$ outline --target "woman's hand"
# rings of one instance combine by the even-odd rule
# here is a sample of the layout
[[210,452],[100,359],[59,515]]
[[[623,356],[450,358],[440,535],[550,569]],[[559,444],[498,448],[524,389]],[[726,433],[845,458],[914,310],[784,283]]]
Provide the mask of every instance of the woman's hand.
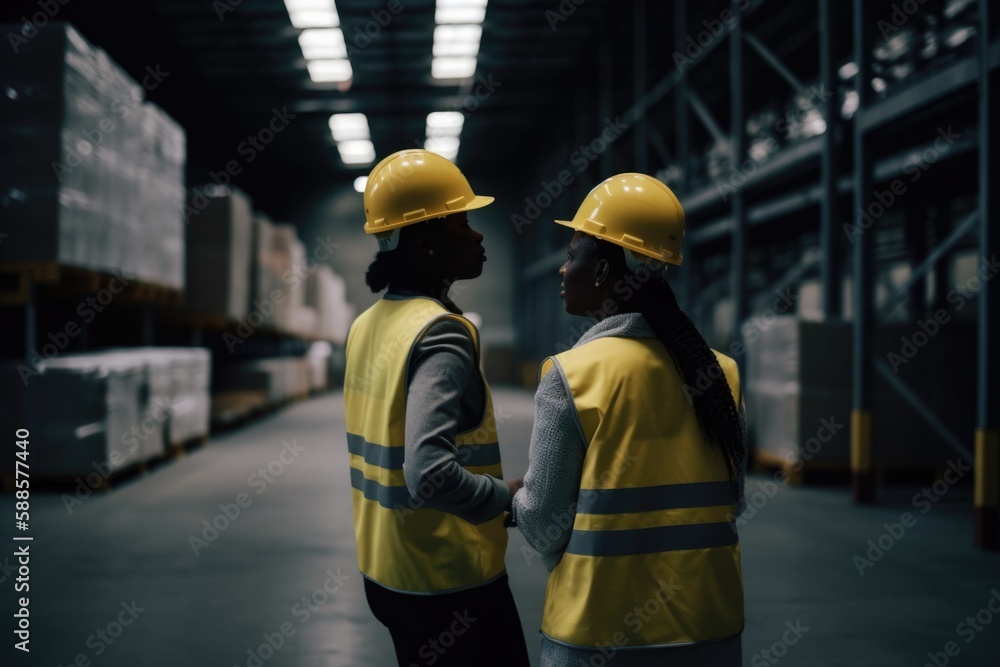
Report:
[[515,479],[506,480],[506,483],[510,492],[510,496],[511,500],[505,509],[504,516],[504,525],[507,527],[513,527],[517,525],[513,522],[512,504],[513,498],[515,493],[524,486],[523,476]]

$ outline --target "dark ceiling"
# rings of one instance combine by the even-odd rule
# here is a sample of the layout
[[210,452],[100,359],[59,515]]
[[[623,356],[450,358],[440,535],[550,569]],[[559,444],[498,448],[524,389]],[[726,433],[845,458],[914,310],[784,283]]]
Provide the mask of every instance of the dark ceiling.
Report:
[[[435,1],[431,0],[398,0],[400,10],[383,29],[372,12],[380,12],[384,22],[388,2],[336,0],[354,74],[351,85],[312,83],[283,0],[72,0],[60,7],[56,19],[72,23],[89,41],[105,50],[138,81],[148,65],[169,74],[148,96],[184,126],[188,136],[188,182],[195,186],[236,156],[239,144],[266,126],[275,109],[286,109],[296,117],[236,182],[259,197],[289,187],[352,180],[371,168],[342,165],[327,122],[333,112],[362,112],[367,115],[377,155],[423,143],[427,112],[453,109],[468,112],[458,162],[463,168],[510,163],[546,129],[540,121],[560,105],[578,74],[574,65],[600,29],[610,1],[588,0],[579,6],[564,0],[574,11],[552,29],[545,12],[559,7],[552,1],[490,0],[484,24],[476,79],[462,85],[442,85],[431,78],[430,70]],[[6,2],[0,12],[2,22],[15,22],[41,11],[37,2]],[[368,43],[361,35],[367,29],[373,35]],[[492,81],[490,93],[482,81]]]
[[[354,75],[350,85],[312,83],[283,0],[47,0],[44,4],[58,7],[57,20],[71,22],[89,41],[102,48],[137,80],[149,66],[170,74],[147,95],[186,128],[188,141],[187,184],[199,186],[239,155],[240,143],[267,126],[277,108],[295,115],[286,128],[233,182],[251,193],[261,208],[279,215],[290,197],[302,198],[367,173],[372,166],[346,167],[341,161],[327,123],[332,113],[365,112],[377,156],[423,143],[427,112],[453,110],[467,112],[457,163],[466,171],[508,174],[512,188],[538,186],[532,170],[553,154],[561,163],[578,144],[596,136],[603,118],[626,112],[640,94],[654,90],[674,69],[673,3],[656,0],[490,0],[484,21],[476,78],[462,85],[443,85],[430,77],[435,0],[335,0]],[[816,68],[814,3],[754,0],[751,30],[798,75],[807,79]],[[728,129],[728,56],[724,47],[698,67],[691,85],[722,128]],[[667,165],[677,138],[671,135],[673,101],[660,95],[647,117],[653,127],[650,172]],[[788,94],[787,85],[752,54],[747,84],[749,107]],[[728,0],[688,2],[688,34],[695,37],[728,6]],[[0,22],[17,22],[42,12],[40,1],[7,0],[0,9]],[[636,81],[635,50],[639,25],[644,29],[645,81]],[[634,169],[630,138],[615,149],[614,169]],[[710,138],[703,125],[691,124],[693,150],[702,150]],[[377,21],[377,15],[392,17],[384,28]],[[394,16],[385,10],[390,6],[401,8]]]

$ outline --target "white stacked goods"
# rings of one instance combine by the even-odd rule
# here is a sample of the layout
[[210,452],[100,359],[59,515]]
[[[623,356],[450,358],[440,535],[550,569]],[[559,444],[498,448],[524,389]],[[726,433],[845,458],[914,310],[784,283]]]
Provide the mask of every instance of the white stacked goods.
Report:
[[135,273],[145,272],[153,281],[161,284],[183,286],[185,259],[185,234],[183,217],[177,218],[176,203],[185,201],[184,173],[185,167],[185,132],[157,106],[147,103],[135,110],[141,112],[143,139],[138,145],[140,156],[136,174],[138,182],[138,200],[137,215],[140,222],[140,235],[130,263]]
[[224,315],[236,319],[247,315],[253,223],[251,203],[247,196],[237,189],[213,189],[207,194],[197,189],[192,193],[186,243],[187,255],[185,308],[198,312]]
[[313,337],[318,335],[318,318],[317,309],[307,305],[299,306],[295,313],[295,323],[294,332],[304,337]]
[[[11,391],[26,406],[24,398],[30,396],[33,415],[24,419],[31,424],[32,439],[41,444],[32,449],[32,472],[44,475],[78,475],[104,470],[108,476],[136,464],[161,457],[170,443],[179,444],[193,438],[207,435],[210,404],[208,389],[210,354],[206,348],[114,348],[90,353],[69,354],[46,361],[38,366],[39,373],[28,377],[29,388],[20,381],[15,367],[5,368],[5,394]],[[16,381],[23,386],[17,392]]]
[[287,332],[297,332],[296,326],[299,322],[297,311],[305,304],[305,246],[297,237],[295,226],[287,224],[274,225],[271,246],[273,266],[280,283],[278,288],[284,296],[280,303],[275,303],[274,325],[277,329]]
[[310,389],[313,391],[322,391],[330,387],[329,378],[330,359],[333,351],[331,346],[328,342],[322,341],[318,341],[311,345],[306,357],[310,371]]
[[851,324],[843,322],[807,322],[792,316],[779,316],[753,330],[755,335],[746,337],[747,355],[743,380],[750,428],[757,451],[791,463],[802,462],[807,468],[818,463],[834,463],[846,469],[849,461],[849,429],[843,426],[851,421]]
[[171,364],[171,416],[169,425],[168,440],[173,447],[196,438],[208,437],[211,412],[210,378],[211,374],[211,355],[209,349],[199,348],[173,348],[168,351],[173,357]]
[[[131,355],[145,362],[149,368],[150,388],[149,410],[152,419],[162,424],[163,440],[168,446],[174,447],[208,435],[210,416],[210,377],[211,353],[205,348],[169,347],[137,347],[111,350],[118,355]],[[144,422],[142,432],[148,431],[149,425]]]
[[170,414],[171,390],[171,358],[155,352],[155,348],[117,348],[105,352],[121,361],[145,365],[147,372],[147,387],[145,399],[140,401],[144,406],[141,420],[132,434],[138,440],[142,460],[152,460],[166,454],[166,436]]
[[[104,51],[89,44],[78,32],[64,23],[52,23],[32,37],[0,53],[0,138],[0,216],[6,225],[19,230],[0,245],[0,261],[54,261],[67,265],[109,272],[122,269],[141,280],[176,288],[183,287],[184,188],[185,135],[182,129],[154,105],[144,101],[144,90],[111,60]],[[1,26],[5,35],[17,35],[21,26]]]
[[147,414],[149,390],[149,371],[146,363],[138,357],[111,353],[91,353],[58,357],[42,364],[42,374],[30,381],[34,383],[35,415],[31,468],[34,474],[49,475],[79,475],[104,470],[111,474],[143,461],[145,448],[137,435]]
[[326,340],[338,343],[343,343],[353,318],[353,309],[346,299],[346,284],[343,278],[335,273],[328,265],[322,264],[308,276],[306,283],[306,304],[316,309],[317,315],[317,335]]
[[280,290],[281,283],[277,268],[275,254],[272,249],[274,242],[274,224],[268,217],[260,213],[256,213],[253,222],[253,232],[250,289],[250,299],[249,312],[259,312],[263,314],[270,312],[269,302],[273,303],[276,297],[281,298],[276,292]]

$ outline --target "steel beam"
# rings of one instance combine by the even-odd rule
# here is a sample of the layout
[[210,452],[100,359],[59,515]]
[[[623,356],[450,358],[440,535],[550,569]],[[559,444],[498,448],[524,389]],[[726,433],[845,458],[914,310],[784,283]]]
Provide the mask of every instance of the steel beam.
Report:
[[[688,84],[687,77],[680,72],[678,87],[674,102],[677,155],[682,174],[682,189],[684,193],[690,192],[690,147],[688,93]],[[674,3],[674,46],[675,52],[681,52],[686,36],[686,1],[679,1]],[[685,290],[687,285],[688,281],[685,281]]]
[[[871,344],[873,316],[873,229],[861,230],[860,212],[867,209],[871,200],[873,173],[869,144],[860,122],[854,122],[854,162],[855,206],[859,214],[855,219],[851,241],[853,245],[853,342],[852,377],[851,460],[854,502],[869,503],[874,501],[874,485],[871,428],[872,389]],[[859,109],[865,109],[870,97],[868,89],[870,30],[867,3],[862,0],[853,0],[854,14],[854,53],[859,70],[856,80],[856,89],[859,96]]]
[[[821,306],[824,319],[838,318],[841,314],[841,258],[839,250],[841,240],[838,230],[841,222],[840,209],[839,178],[842,166],[841,153],[844,129],[840,110],[835,100],[822,106],[827,129],[823,136],[823,150],[821,154],[821,183],[822,191],[820,235],[821,260],[820,265],[821,287]],[[837,90],[838,80],[836,54],[839,35],[836,30],[837,24],[834,7],[834,0],[819,0],[820,62],[820,77],[822,88],[827,91]]]
[[946,441],[949,446],[963,458],[969,461],[973,461],[973,453],[963,444],[962,439],[956,435],[935,415],[932,407],[923,402],[909,386],[881,359],[876,359],[873,366],[886,383],[902,398],[913,407],[914,411],[935,431]]
[[[639,102],[645,93],[647,84],[647,35],[646,0],[633,0],[633,92],[635,103]],[[633,135],[633,169],[641,173],[648,173],[648,114],[643,114],[635,121],[635,131]]]
[[[598,128],[603,127],[604,121],[612,116],[614,90],[613,85],[613,51],[610,39],[606,34],[601,37],[599,49],[600,54],[599,109],[600,116],[597,120]],[[612,162],[613,144],[608,146],[600,155],[600,171],[598,182],[612,175]]]
[[[718,142],[725,142],[729,140],[698,95],[689,86],[687,89],[687,100],[691,107],[695,112],[699,119],[712,136]],[[735,72],[730,74],[735,77]]]
[[[732,194],[731,212],[733,223],[733,230],[731,238],[730,283],[733,317],[731,342],[741,342],[741,322],[747,311],[746,304],[746,246],[745,233],[747,220],[743,189],[738,187]],[[744,82],[743,51],[743,18],[737,15],[730,34],[730,153],[732,161],[731,169],[738,170],[745,154]]]
[[[674,56],[678,69],[672,71],[653,87],[638,101],[623,114],[622,118],[628,123],[632,123],[641,116],[647,113],[648,109],[655,105],[674,89],[682,79],[685,72],[704,60],[721,44],[725,42],[725,35],[730,33],[723,32],[707,45],[699,48],[697,54],[691,57],[685,57],[683,50],[676,52]],[[743,17],[749,16],[759,8],[766,0],[751,0],[751,4],[738,16]],[[685,35],[684,42],[689,36],[693,41],[693,36]],[[685,0],[677,0],[678,4]]]
[[[775,55],[759,40],[752,34],[745,31],[743,37],[746,42],[797,92],[803,95],[807,94],[805,87],[791,71],[783,64],[779,58]],[[823,26],[821,22],[821,31],[823,28],[832,29],[832,26]]]
[[[864,132],[872,132],[888,124],[901,118],[914,110],[924,108],[936,102],[952,97],[962,89],[976,85],[979,78],[980,67],[976,57],[969,57],[928,75],[904,90],[864,109],[860,108],[854,122],[861,127]],[[992,70],[1000,66],[1000,43],[992,43],[985,55],[987,68]]]
[[[690,132],[688,97],[688,81],[681,68],[677,70],[678,86],[674,99],[675,131],[678,161],[681,172],[681,190],[685,195],[690,192]],[[680,268],[679,290],[677,296],[680,307],[686,312],[690,313],[694,288],[694,283],[697,278],[697,268],[692,259],[694,245],[689,234],[682,250],[684,261]],[[673,3],[674,13],[674,53],[682,53],[687,33],[687,25],[686,0]]]
[[[975,441],[975,545],[985,549],[1000,550],[1000,415],[997,406],[1000,401],[1000,356],[992,348],[1000,331],[1000,290],[995,281],[980,275],[982,285],[978,298],[978,334],[977,425]],[[1000,209],[997,192],[1000,169],[1000,139],[993,123],[1000,108],[1000,77],[991,67],[990,0],[979,0],[979,115],[980,137],[979,162],[979,254],[984,267],[995,257],[998,235],[994,224]]]
[[648,125],[647,131],[650,145],[654,148],[661,161],[664,165],[668,165],[672,160],[671,153],[662,134],[655,125]]
[[877,315],[877,319],[885,319],[899,303],[907,299],[910,295],[912,287],[922,280],[929,270],[970,232],[976,227],[979,221],[979,211],[970,214],[942,241],[936,245],[935,249],[912,271],[910,276],[885,303]]

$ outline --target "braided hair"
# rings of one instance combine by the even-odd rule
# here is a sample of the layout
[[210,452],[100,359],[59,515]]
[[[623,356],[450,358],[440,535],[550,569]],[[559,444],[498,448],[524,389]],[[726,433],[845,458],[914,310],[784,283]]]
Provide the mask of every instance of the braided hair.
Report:
[[[726,377],[716,356],[692,321],[680,308],[673,290],[660,272],[650,273],[648,281],[640,284],[633,297],[637,300],[637,311],[643,315],[660,341],[672,355],[681,372],[688,390],[688,395],[709,446],[722,448],[735,499],[739,496],[738,484],[747,447],[739,413]],[[628,272],[623,247],[592,237],[598,245],[601,256],[620,272]],[[710,382],[708,388],[700,389],[706,379]]]

